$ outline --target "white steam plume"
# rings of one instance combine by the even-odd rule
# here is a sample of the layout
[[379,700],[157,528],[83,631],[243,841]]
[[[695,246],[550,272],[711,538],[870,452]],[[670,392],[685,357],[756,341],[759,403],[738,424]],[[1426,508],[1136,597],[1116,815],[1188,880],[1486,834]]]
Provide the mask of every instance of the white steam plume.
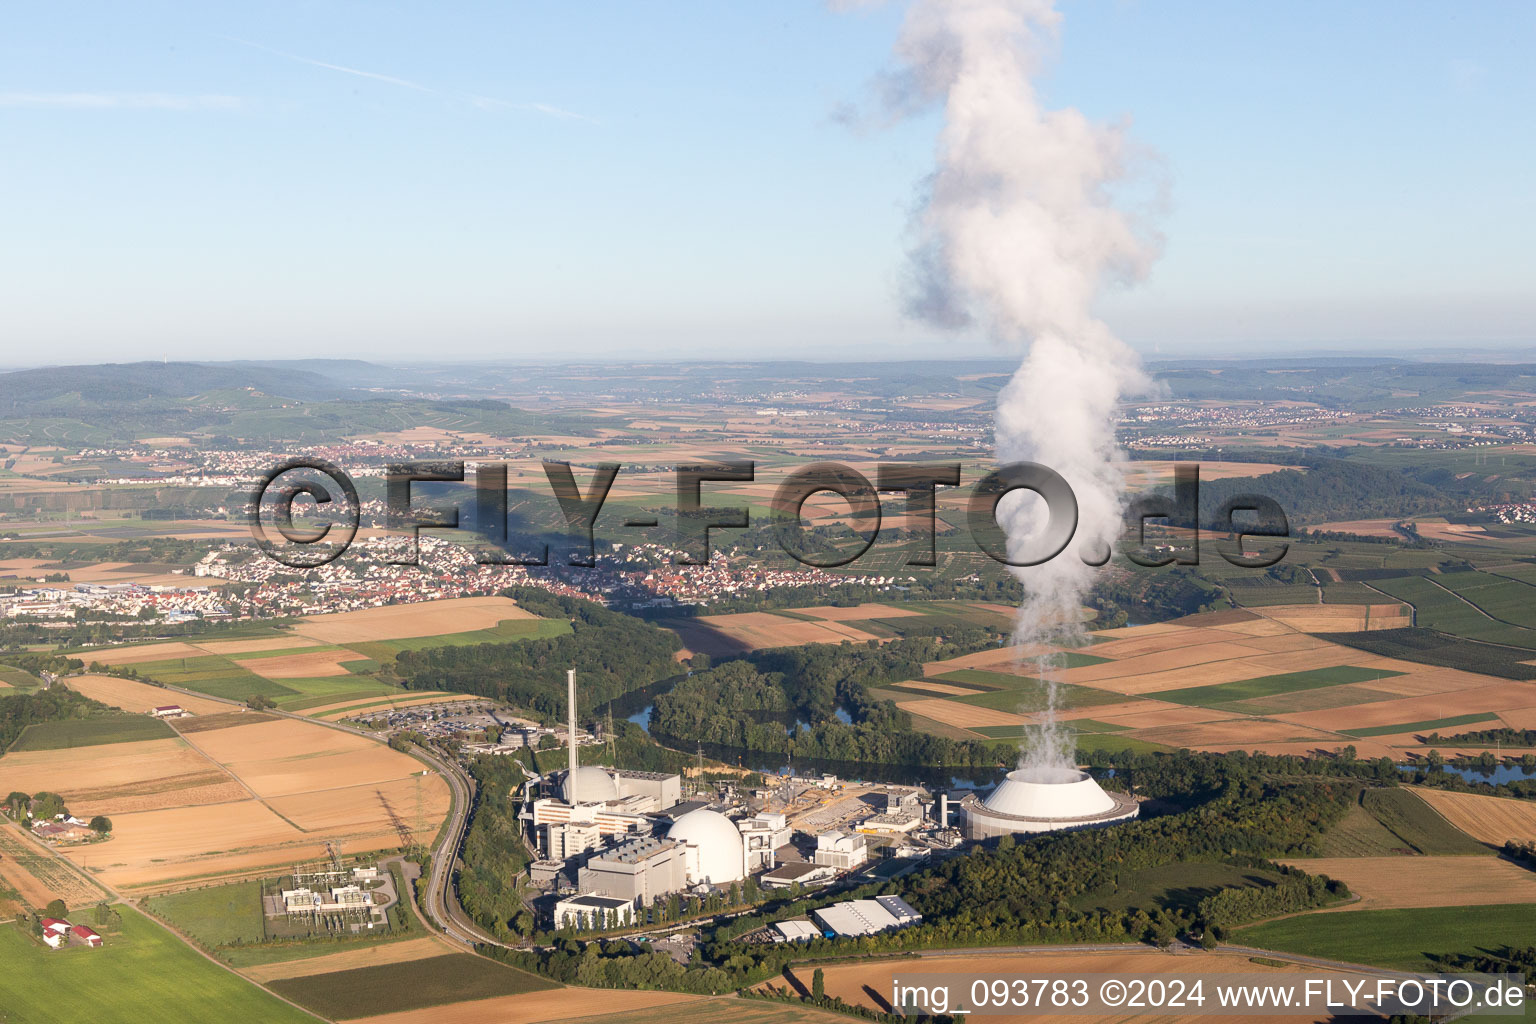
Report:
[[[1067,479],[1079,502],[1079,526],[1067,550],[1044,564],[1014,570],[1026,588],[1015,641],[1047,681],[1047,710],[1028,738],[1021,762],[1025,768],[1072,766],[1072,738],[1055,718],[1057,665],[1041,653],[1043,644],[1071,642],[1081,634],[1079,611],[1096,572],[1082,558],[1106,555],[1120,528],[1125,488],[1115,436],[1119,398],[1147,387],[1137,356],[1091,313],[1094,297],[1109,278],[1134,279],[1146,270],[1158,250],[1113,203],[1108,187],[1123,177],[1128,147],[1119,127],[1094,124],[1076,109],[1044,110],[1031,79],[1054,44],[1060,16],[1049,0],[914,0],[895,49],[901,68],[891,96],[908,110],[941,102],[944,116],[935,169],[915,218],[913,313],[946,327],[979,323],[998,341],[1030,344],[1028,355],[998,400],[996,420],[997,457],[1003,463],[1025,460],[1045,464]],[[1044,504],[1020,491],[1002,503],[999,515],[1015,557],[1032,550],[1044,523]]]

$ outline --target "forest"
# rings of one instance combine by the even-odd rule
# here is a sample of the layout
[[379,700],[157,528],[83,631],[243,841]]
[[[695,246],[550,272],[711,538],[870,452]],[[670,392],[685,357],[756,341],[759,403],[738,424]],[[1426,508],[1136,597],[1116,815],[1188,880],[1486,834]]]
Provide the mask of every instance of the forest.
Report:
[[570,619],[574,632],[565,636],[500,643],[437,647],[398,653],[394,669],[411,689],[440,689],[491,697],[554,721],[565,712],[567,668],[577,670],[579,707],[583,714],[614,698],[673,675],[682,667],[673,659],[682,644],[674,633],[607,609],[595,602],[555,595],[533,588],[508,588],[501,595],[516,599],[523,608],[542,617]]

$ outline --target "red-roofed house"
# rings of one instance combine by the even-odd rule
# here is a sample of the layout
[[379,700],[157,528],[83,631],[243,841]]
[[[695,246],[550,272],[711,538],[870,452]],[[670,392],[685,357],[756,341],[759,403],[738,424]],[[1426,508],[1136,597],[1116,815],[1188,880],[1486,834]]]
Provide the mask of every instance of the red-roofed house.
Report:
[[58,949],[64,944],[71,929],[69,922],[59,919],[45,918],[40,921],[42,929],[42,936],[44,940],[51,948]]
[[100,935],[90,928],[85,926],[74,926],[72,930],[75,938],[81,941],[86,945],[93,948],[98,948],[102,946],[103,941]]

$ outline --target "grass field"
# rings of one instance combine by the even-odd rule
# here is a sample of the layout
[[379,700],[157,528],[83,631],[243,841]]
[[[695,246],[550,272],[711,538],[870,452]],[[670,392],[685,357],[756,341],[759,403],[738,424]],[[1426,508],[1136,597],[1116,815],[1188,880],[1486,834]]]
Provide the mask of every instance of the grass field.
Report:
[[1272,675],[1234,682],[1161,691],[1156,694],[1158,699],[1185,705],[1218,708],[1241,701],[1250,701],[1308,690],[1369,681],[1404,674],[1400,672],[1345,666],[1332,667]]
[[1323,836],[1319,851],[1323,857],[1377,857],[1389,855],[1411,855],[1417,852],[1413,847],[1384,825],[1361,802],[1366,791],[1362,791],[1361,797],[1351,806],[1342,819]]
[[263,1024],[311,1024],[315,1019],[213,964],[137,911],[120,905],[121,929],[106,935],[102,949],[74,947],[52,952],[23,933],[15,923],[0,924],[0,959],[8,968],[0,972],[0,1007],[5,1020],[41,1024],[64,1020],[89,1020],[98,1024],[141,1024],[148,1021],[259,1021]]
[[1279,877],[1275,872],[1253,868],[1241,868],[1217,862],[1193,861],[1121,872],[1116,887],[1085,895],[1074,902],[1079,910],[1101,909],[1116,912],[1172,906],[1192,911],[1199,901],[1223,888],[1236,887],[1266,887],[1275,884]]
[[1248,946],[1380,966],[1420,970],[1435,969],[1434,957],[1450,953],[1463,953],[1508,946],[1520,948],[1536,945],[1536,909],[1527,904],[1374,910],[1300,915],[1235,931],[1232,941]]
[[29,725],[10,748],[15,751],[53,750],[115,743],[172,738],[175,734],[165,722],[142,715],[114,715],[86,719],[52,721]]
[[555,983],[472,954],[459,953],[418,960],[273,981],[269,986],[281,995],[331,1019],[347,1019],[448,1004],[455,1002],[519,994],[560,987]]
[[209,949],[234,944],[260,942],[264,936],[259,882],[253,880],[152,897],[146,901],[148,908]]
[[1487,854],[1488,848],[1452,825],[1436,811],[1411,791],[1403,788],[1382,788],[1363,791],[1360,805],[1382,825],[1419,853],[1430,855]]
[[1404,733],[1431,732],[1447,728],[1493,721],[1499,716],[1493,713],[1475,713],[1436,719],[1390,725],[1338,730],[1343,734],[1363,738]]
[[16,690],[29,690],[37,688],[42,683],[39,678],[15,666],[0,664],[0,682]]

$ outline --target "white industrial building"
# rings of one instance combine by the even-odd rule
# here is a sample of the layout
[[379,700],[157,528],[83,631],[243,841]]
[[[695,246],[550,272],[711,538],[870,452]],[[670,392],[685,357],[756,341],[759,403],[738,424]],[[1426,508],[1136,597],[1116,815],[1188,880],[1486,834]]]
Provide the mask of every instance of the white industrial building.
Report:
[[1087,773],[1073,768],[1032,768],[1012,771],[984,801],[969,793],[960,803],[966,837],[974,840],[1010,834],[1025,834],[1099,826],[1135,819],[1139,809],[1136,799],[1128,794],[1108,793]]
[[812,859],[815,864],[830,867],[840,871],[850,870],[859,866],[868,860],[867,837],[856,832],[827,831],[817,836],[817,846]]
[[634,920],[634,907],[631,902],[623,899],[595,894],[583,894],[563,899],[556,903],[554,910],[554,923],[556,928],[574,927],[580,929],[619,927],[630,925]]
[[749,874],[774,868],[776,864],[775,850],[789,843],[793,835],[793,829],[788,826],[787,814],[764,812],[739,823],[738,827],[744,843],[747,862],[746,869]]
[[854,937],[880,934],[921,923],[922,917],[899,896],[889,895],[867,900],[844,901],[812,912],[812,916],[825,931],[839,937]]

